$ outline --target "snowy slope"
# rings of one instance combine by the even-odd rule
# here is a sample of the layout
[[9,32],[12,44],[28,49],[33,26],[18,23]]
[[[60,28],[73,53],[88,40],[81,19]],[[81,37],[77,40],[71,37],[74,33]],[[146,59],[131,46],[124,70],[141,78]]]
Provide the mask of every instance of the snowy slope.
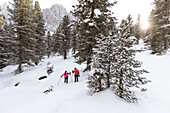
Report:
[[[137,91],[136,92],[139,99],[139,103],[133,104],[128,103],[115,96],[113,91],[110,89],[92,96],[91,95],[86,86],[86,78],[88,73],[83,73],[82,71],[86,65],[79,65],[74,63],[74,59],[70,56],[67,60],[63,60],[63,58],[59,56],[55,56],[44,60],[39,66],[26,68],[24,73],[14,76],[12,72],[18,67],[14,66],[9,66],[5,68],[3,72],[0,72],[0,113],[170,113],[170,109],[168,108],[170,105],[170,87],[170,75],[169,77],[170,70],[170,61],[169,54],[162,56],[149,55],[149,51],[146,51],[137,55],[137,59],[143,62],[143,68],[151,72],[145,76],[153,82],[147,85],[148,91],[144,93]],[[71,78],[69,78],[69,84],[63,84],[63,77],[58,87],[57,85],[61,75],[66,69],[69,73],[76,66],[80,71],[81,75],[80,82],[74,84]],[[50,62],[54,65],[54,72],[45,79],[39,81],[38,78],[42,76],[47,75],[46,71],[47,63]],[[42,93],[52,85],[54,87],[54,91],[47,94]],[[21,83],[16,87],[14,86],[17,82]]]

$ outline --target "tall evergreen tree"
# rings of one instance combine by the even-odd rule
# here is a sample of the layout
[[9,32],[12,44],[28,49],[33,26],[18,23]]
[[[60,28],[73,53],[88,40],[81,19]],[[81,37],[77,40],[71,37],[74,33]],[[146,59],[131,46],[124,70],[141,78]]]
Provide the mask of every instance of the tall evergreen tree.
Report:
[[132,48],[136,39],[130,37],[132,36],[131,32],[130,27],[132,24],[132,22],[129,15],[128,18],[126,20],[122,20],[122,22],[120,25],[119,29],[120,29],[118,34],[119,34],[118,38],[114,40],[114,62],[112,66],[113,70],[112,71],[113,73],[112,80],[114,80],[112,86],[116,91],[116,95],[117,95],[121,98],[129,102],[135,102],[137,101],[137,97],[135,95],[134,91],[131,90],[132,87],[140,88],[140,85],[150,82],[144,77],[139,76],[144,73],[147,73],[147,71],[143,69],[140,69],[138,70],[134,68],[140,68],[142,65],[142,63],[134,59],[137,52],[140,52],[140,50],[136,50]]
[[6,60],[4,57],[5,57],[4,52],[5,52],[4,47],[5,49],[4,45],[5,47],[4,43],[5,44],[3,35],[3,31],[4,30],[0,29],[0,69],[4,68],[5,67],[4,62],[5,64]]
[[106,23],[105,25],[106,20],[107,22],[110,15],[110,12],[109,7],[112,7],[115,3],[116,2],[112,3],[108,2],[108,0],[92,0],[94,1],[88,0],[81,0],[78,5],[74,6],[74,9],[72,13],[75,18],[76,18],[76,22],[74,23],[77,27],[78,28],[77,31],[79,35],[77,42],[78,42],[76,55],[74,56],[77,58],[77,62],[80,63],[87,61],[87,66],[85,70],[83,71],[86,71],[91,70],[91,66],[93,49],[95,46],[96,42],[95,37],[100,33],[102,33],[104,35],[108,35],[106,27],[107,29],[108,27]]
[[[111,79],[112,71],[111,73],[113,61],[114,58],[113,53],[114,52],[113,45],[114,44],[113,39],[117,36],[117,32],[116,23],[117,25],[116,19],[117,18],[113,17],[111,15],[109,16],[105,18],[108,21],[104,21],[106,26],[108,27],[104,26],[106,27],[101,30],[106,31],[107,34],[104,33],[104,35],[102,32],[95,38],[96,40],[95,48],[93,50],[93,55],[92,59],[93,65],[93,69],[94,71],[92,75],[89,75],[88,80],[88,86],[93,93],[101,91],[110,87],[112,83]],[[109,13],[111,14],[111,12]]]
[[[7,50],[6,50],[7,48],[6,43],[6,39],[5,41],[6,37],[7,34],[5,33],[7,33],[4,27],[6,23],[6,19],[4,15],[0,13],[0,69],[4,68],[6,66],[7,58],[8,60]],[[1,13],[1,8],[0,11]]]
[[61,48],[60,50],[62,41],[61,34],[62,34],[61,29],[62,24],[60,24],[52,36],[52,38],[55,40],[51,43],[54,43],[51,45],[53,45],[52,49],[53,48],[52,50],[54,54],[58,53],[58,54],[62,55]]
[[[4,53],[3,55],[4,51],[4,44],[3,46],[4,43],[3,38],[3,34],[2,36],[3,31],[4,19],[2,15],[0,15],[0,68],[1,70],[4,66],[5,68],[4,64],[5,60],[4,62]],[[1,12],[1,8],[0,7],[0,12]],[[0,13],[0,14],[1,14],[1,13]]]
[[169,46],[170,29],[170,24],[169,15],[170,5],[170,1],[168,0],[155,0],[154,3],[155,7],[152,11],[150,17],[151,28],[151,32],[149,37],[149,41],[150,49],[152,50],[152,54],[156,54],[160,55],[166,52]]
[[[94,65],[94,74],[89,76],[88,81],[88,86],[91,90],[93,93],[101,91],[110,87],[111,87],[116,91],[116,95],[120,96],[119,97],[124,99],[129,102],[136,102],[137,98],[135,97],[134,92],[130,90],[132,86],[133,87],[141,88],[139,86],[148,82],[145,78],[140,76],[140,75],[148,71],[141,69],[142,70],[133,69],[136,68],[140,68],[142,63],[136,60],[135,61],[135,56],[136,52],[138,52],[141,50],[135,50],[131,47],[134,45],[136,39],[132,38],[131,37],[133,33],[132,30],[132,19],[130,15],[129,15],[127,19],[122,21],[121,25],[120,25],[118,33],[117,33],[116,29],[112,29],[114,30],[108,32],[110,35],[106,37],[102,36],[97,41],[96,47],[94,50],[95,54],[93,59]],[[146,90],[144,89],[140,88],[143,90]]]
[[35,33],[35,38],[37,43],[36,44],[36,55],[38,56],[36,60],[35,61],[36,66],[41,60],[45,54],[44,49],[45,51],[45,45],[44,47],[45,43],[45,29],[46,31],[45,26],[45,21],[43,17],[43,13],[42,12],[38,1],[36,1],[34,7],[34,17],[35,31],[36,35]]
[[1,14],[2,9],[0,7],[0,29],[2,30],[6,22],[6,20],[5,15]]
[[71,42],[71,35],[70,22],[68,16],[64,16],[63,19],[61,27],[61,40],[62,38],[61,45],[61,49],[60,47],[61,50],[59,51],[62,51],[62,55],[64,56],[64,59],[67,59],[67,54],[69,50],[71,47],[70,48]]
[[88,86],[93,93],[101,91],[110,87],[112,83],[111,79],[112,71],[111,73],[112,67],[112,65],[114,60],[113,51],[114,53],[113,46],[114,42],[113,41],[115,34],[114,32],[114,35],[105,37],[106,36],[102,36],[102,38],[98,39],[96,43],[97,43],[95,48],[94,51],[93,61],[93,65],[94,73],[91,75],[89,75],[88,82]]
[[52,40],[50,32],[48,30],[47,34],[46,41],[47,46],[46,51],[48,58],[51,56],[52,52]]
[[37,60],[37,56],[35,55],[36,39],[34,38],[35,30],[33,19],[33,1],[31,0],[13,0],[13,3],[9,3],[13,6],[10,8],[8,7],[9,14],[10,18],[8,18],[12,21],[14,33],[13,44],[14,45],[12,49],[13,49],[13,54],[11,54],[10,59],[12,63],[18,64],[18,68],[15,71],[16,74],[23,72],[23,68],[22,65],[24,64],[33,65],[32,62],[33,60],[34,62],[36,58]]
[[142,34],[141,27],[140,19],[140,15],[138,15],[137,21],[135,25],[134,26],[134,35],[137,39],[137,44],[139,44],[139,39],[140,39]]
[[75,54],[77,50],[77,43],[78,45],[77,41],[79,36],[79,32],[78,34],[77,29],[78,29],[76,25],[72,25],[72,35],[71,33],[72,37],[71,44],[73,54]]

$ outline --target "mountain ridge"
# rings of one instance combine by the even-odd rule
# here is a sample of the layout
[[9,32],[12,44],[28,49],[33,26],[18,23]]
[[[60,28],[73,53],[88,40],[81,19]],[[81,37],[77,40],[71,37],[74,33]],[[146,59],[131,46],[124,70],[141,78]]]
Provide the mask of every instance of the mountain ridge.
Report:
[[46,26],[48,31],[54,32],[59,25],[62,21],[62,20],[65,15],[69,17],[70,21],[71,19],[71,14],[69,13],[67,13],[67,11],[62,5],[58,4],[55,4],[50,8],[43,9],[43,15],[46,22]]

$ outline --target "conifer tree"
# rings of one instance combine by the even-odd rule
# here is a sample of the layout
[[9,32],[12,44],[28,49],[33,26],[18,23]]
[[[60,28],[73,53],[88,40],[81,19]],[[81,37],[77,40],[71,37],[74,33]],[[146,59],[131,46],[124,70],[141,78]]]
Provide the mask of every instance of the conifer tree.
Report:
[[[122,21],[118,33],[116,29],[112,29],[112,31],[109,31],[109,36],[103,36],[101,35],[102,38],[98,38],[96,46],[97,46],[94,50],[95,53],[93,58],[94,68],[94,74],[89,76],[88,81],[88,86],[94,94],[95,93],[101,91],[110,87],[111,87],[116,91],[115,93],[121,98],[129,102],[134,102],[138,101],[133,91],[130,91],[131,87],[135,87],[139,88],[140,85],[145,84],[150,81],[145,80],[147,79],[139,75],[145,73],[148,71],[142,69],[140,70],[134,69],[136,68],[140,68],[142,63],[136,60],[135,61],[135,56],[136,52],[140,52],[140,50],[134,50],[132,47],[137,39],[130,37],[133,35],[132,28],[132,19],[130,15],[129,15],[127,19]],[[141,90],[146,90],[144,89],[140,88]]]
[[71,41],[71,35],[70,22],[68,16],[64,16],[63,19],[61,27],[61,48],[60,48],[62,52],[62,54],[64,58],[64,60],[67,59],[67,54],[69,50],[71,47],[70,48],[71,43],[70,45]]
[[[74,24],[78,27],[77,31],[79,35],[77,42],[78,42],[76,55],[74,56],[77,58],[77,62],[80,63],[87,61],[87,66],[85,70],[83,71],[86,71],[91,70],[91,66],[93,49],[95,46],[96,42],[95,37],[100,33],[104,33],[102,34],[107,35],[107,30],[106,30],[108,23],[106,26],[105,22],[109,19],[107,19],[110,14],[110,10],[108,8],[113,6],[116,3],[109,3],[108,0],[92,0],[94,1],[88,0],[81,0],[78,5],[74,6],[74,11],[73,9],[72,13],[74,17],[75,15],[76,21]],[[103,22],[104,20],[104,23],[101,22]]]
[[149,41],[150,49],[152,50],[152,54],[156,54],[160,55],[166,52],[169,47],[170,28],[169,12],[170,8],[170,1],[168,0],[155,0],[154,3],[155,7],[152,11],[150,17],[150,21],[151,25],[150,32]]
[[88,86],[93,93],[98,92],[110,87],[111,83],[111,78],[110,78],[112,67],[113,59],[114,57],[112,56],[113,50],[113,36],[114,38],[117,34],[116,26],[117,22],[116,23],[116,18],[112,16],[112,12],[108,10],[107,9],[107,13],[105,12],[103,12],[99,15],[98,15],[100,18],[100,20],[98,20],[98,24],[102,23],[104,24],[98,32],[99,32],[96,36],[95,38],[96,42],[95,47],[93,50],[92,65],[93,63],[93,71],[92,75],[89,75],[88,80]]
[[36,58],[39,58],[35,60],[35,64],[37,65],[41,60],[45,54],[44,49],[45,51],[45,45],[44,47],[45,43],[45,29],[46,31],[45,26],[45,21],[43,17],[43,13],[42,12],[38,1],[36,1],[34,7],[34,17],[35,31],[36,35],[35,33],[36,45],[36,54],[38,57]]
[[3,67],[6,67],[4,66],[15,64],[12,62],[10,62],[11,57],[9,56],[12,56],[14,52],[13,51],[14,43],[13,45],[14,32],[12,24],[11,25],[10,21],[8,21],[9,24],[6,23],[3,28],[3,29],[0,30],[0,49],[1,47],[0,52],[1,59],[0,63],[1,61],[0,65]]
[[51,56],[52,52],[52,41],[50,32],[48,31],[46,39],[47,49],[46,47],[47,52],[46,50],[48,58]]
[[[6,34],[7,36],[6,32],[7,33],[4,27],[6,23],[4,22],[6,22],[5,17],[6,16],[0,15],[0,69],[1,69],[5,67],[8,59],[8,54],[6,48],[7,50],[6,38]],[[1,8],[0,10],[1,12]]]
[[[5,20],[5,16],[1,15],[0,16],[0,69],[4,68],[5,66],[5,64],[4,64],[6,61],[5,49],[4,51],[5,47],[4,34],[5,31],[3,27],[4,27],[5,22],[4,18]],[[1,12],[1,8],[0,7],[0,12]],[[1,14],[1,13],[0,13],[0,14]]]
[[55,53],[57,52],[65,58],[63,59],[67,59],[67,54],[69,50],[71,47],[71,33],[70,22],[68,16],[64,16],[62,22],[56,30],[56,31],[53,35],[54,40],[55,40],[53,45],[54,45],[53,49]]
[[62,30],[61,32],[62,28],[61,30],[62,24],[60,24],[56,30],[57,31],[53,34],[52,38],[54,39],[52,46],[53,45],[52,49],[53,47],[52,52],[53,50],[54,54],[59,53],[57,54],[62,55],[61,46],[62,40],[62,36],[61,38],[62,34]]
[[6,22],[6,20],[5,15],[1,14],[2,9],[0,7],[0,30],[2,30]]
[[93,93],[99,92],[105,89],[110,88],[110,87],[112,83],[111,79],[111,75],[113,74],[111,71],[113,66],[112,65],[114,60],[113,51],[114,53],[113,46],[114,43],[113,40],[114,39],[115,33],[113,33],[114,35],[105,37],[106,36],[102,36],[102,38],[98,39],[96,43],[97,43],[95,49],[94,48],[94,53],[95,53],[93,57],[93,65],[94,73],[88,77],[88,86]]
[[73,25],[72,30],[72,36],[71,45],[73,54],[75,54],[77,50],[77,42],[79,34],[77,31],[77,29],[78,29],[76,25]]
[[134,35],[137,39],[137,44],[139,44],[139,40],[141,37],[141,33],[142,33],[141,29],[140,16],[139,14],[137,20],[137,21],[135,25],[134,26]]
[[13,0],[13,3],[10,3],[12,7],[10,8],[8,7],[9,14],[10,18],[8,18],[12,21],[14,33],[13,36],[13,45],[14,45],[12,49],[13,53],[10,57],[10,62],[12,62],[14,64],[18,64],[18,68],[15,71],[16,74],[23,72],[23,68],[22,65],[24,64],[33,65],[32,62],[33,60],[34,62],[36,58],[37,60],[37,56],[35,55],[36,39],[34,38],[35,30],[33,19],[33,1],[31,0],[23,0],[17,1],[19,0]]
[[122,22],[120,25],[118,34],[119,34],[118,38],[114,40],[114,62],[112,66],[113,71],[112,80],[114,80],[112,86],[116,91],[116,95],[117,95],[121,98],[129,102],[137,102],[137,98],[135,95],[134,91],[131,90],[132,87],[140,88],[140,86],[149,82],[145,77],[141,77],[140,75],[144,73],[147,73],[147,71],[143,69],[140,69],[138,70],[134,68],[140,68],[142,65],[142,63],[134,59],[137,52],[140,52],[140,50],[136,50],[132,48],[136,39],[130,37],[132,36],[130,28],[132,22],[130,18],[130,16],[127,16],[129,17],[125,20],[122,20]]

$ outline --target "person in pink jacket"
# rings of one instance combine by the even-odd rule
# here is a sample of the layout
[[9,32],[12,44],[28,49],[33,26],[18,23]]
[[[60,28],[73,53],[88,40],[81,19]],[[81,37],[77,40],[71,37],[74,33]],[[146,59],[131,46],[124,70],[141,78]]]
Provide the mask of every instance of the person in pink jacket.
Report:
[[64,83],[68,83],[68,75],[71,75],[71,73],[68,73],[66,70],[65,73],[61,75],[61,77],[64,76],[65,80],[64,79]]

